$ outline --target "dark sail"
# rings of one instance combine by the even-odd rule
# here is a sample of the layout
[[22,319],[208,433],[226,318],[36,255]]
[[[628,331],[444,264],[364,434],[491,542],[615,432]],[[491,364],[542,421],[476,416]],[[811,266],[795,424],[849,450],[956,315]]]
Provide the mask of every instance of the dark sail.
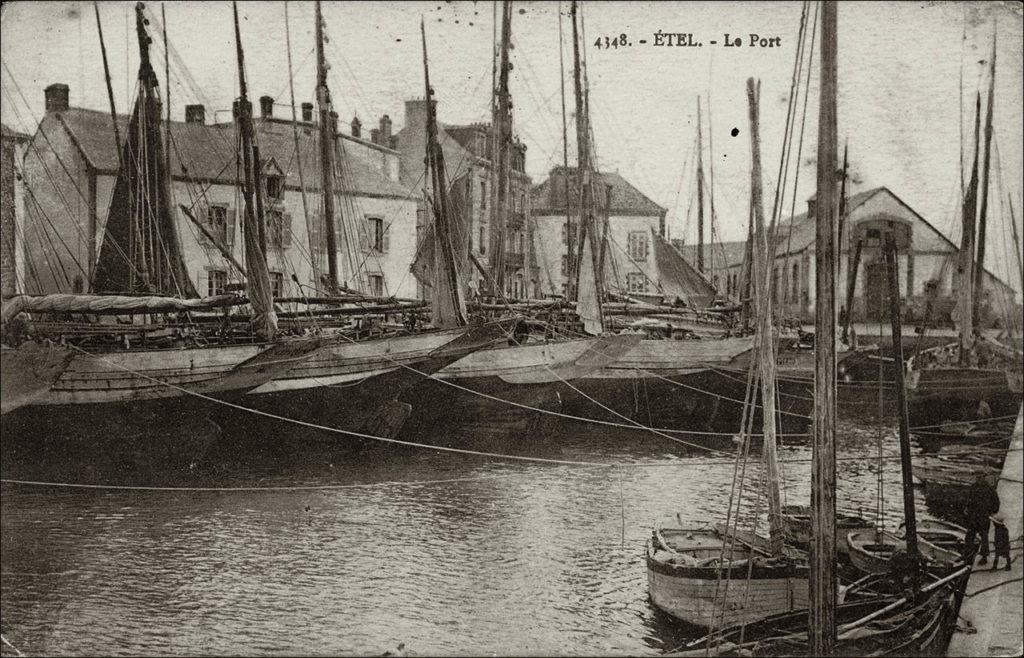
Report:
[[92,286],[93,291],[105,293],[152,293],[185,297],[198,297],[197,292],[188,276],[172,212],[168,174],[165,170],[164,145],[161,138],[161,105],[156,76],[149,59],[150,38],[147,34],[142,2],[136,5],[136,23],[140,52],[138,97],[131,115],[122,150],[122,165],[116,180]]

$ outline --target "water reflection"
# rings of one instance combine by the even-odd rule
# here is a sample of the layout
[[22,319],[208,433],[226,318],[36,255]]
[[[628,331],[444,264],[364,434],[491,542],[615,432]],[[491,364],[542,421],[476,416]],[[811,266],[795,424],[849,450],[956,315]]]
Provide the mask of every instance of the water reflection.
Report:
[[[133,473],[132,482],[178,486],[312,486],[326,489],[180,492],[80,490],[4,485],[2,500],[2,604],[4,635],[26,653],[99,654],[380,653],[403,642],[411,653],[657,654],[695,635],[655,610],[648,601],[642,547],[654,522],[675,514],[693,525],[722,520],[734,471],[732,457],[710,459],[653,436],[641,440],[590,436],[530,441],[529,454],[551,459],[642,464],[607,468],[513,462],[390,446],[278,437],[215,446],[198,467],[147,480]],[[878,485],[874,428],[843,427],[838,496],[841,505],[873,514]],[[112,482],[124,472],[66,462],[45,464],[3,456],[4,478]],[[782,447],[785,502],[805,502],[809,495],[810,452],[806,446]],[[887,429],[884,512],[890,526],[901,519],[896,443]],[[746,526],[768,527],[751,498],[742,515]],[[761,468],[749,466],[747,488],[752,491]]]

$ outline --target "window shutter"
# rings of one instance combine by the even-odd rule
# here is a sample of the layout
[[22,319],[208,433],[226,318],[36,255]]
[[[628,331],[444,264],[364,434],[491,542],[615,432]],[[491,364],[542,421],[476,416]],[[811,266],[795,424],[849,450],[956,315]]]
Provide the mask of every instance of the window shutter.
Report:
[[235,240],[236,220],[237,210],[229,208],[226,211],[226,219],[227,225],[226,229],[227,245],[229,249],[234,246]]
[[289,213],[281,213],[282,221],[282,247],[290,247],[292,243],[292,215]]
[[390,226],[385,226],[383,230],[382,247],[382,252],[386,254],[389,252],[390,234]]
[[[196,210],[197,219],[203,227],[212,233],[209,221],[209,209],[205,206],[198,206]],[[205,247],[212,246],[212,243],[206,235],[206,234],[201,231],[197,230],[199,244]]]
[[356,232],[358,235],[358,244],[360,252],[364,252],[368,251],[370,247],[368,243],[368,222],[363,226],[361,231],[358,226]]

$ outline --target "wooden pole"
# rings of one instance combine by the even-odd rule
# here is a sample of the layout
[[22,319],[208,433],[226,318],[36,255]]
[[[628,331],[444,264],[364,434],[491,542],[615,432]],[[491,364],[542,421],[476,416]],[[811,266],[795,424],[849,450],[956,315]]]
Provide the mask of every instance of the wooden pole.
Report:
[[297,116],[296,112],[289,23],[288,8],[288,2],[284,2],[285,27],[289,85],[292,119],[293,137],[295,148],[295,158],[300,185],[300,191],[306,228],[311,267],[314,281],[314,294],[319,296],[321,285],[320,260],[319,256],[320,246],[314,243],[313,219],[310,215],[308,205],[300,145]]
[[1022,253],[1020,237],[1017,226],[1012,199],[1009,194],[1007,196],[1011,219],[1012,235],[1014,241],[1017,266],[1021,285],[1021,290],[1024,291],[1024,263],[1022,263]]
[[853,316],[853,307],[857,276],[857,272],[859,268],[863,245],[863,240],[858,240],[852,257],[849,261],[849,266],[847,276],[847,287],[845,300],[846,316],[843,328],[843,341],[848,343],[849,339],[849,329],[851,325]]
[[982,177],[979,185],[981,198],[978,222],[977,247],[977,261],[974,266],[973,292],[972,297],[972,327],[976,329],[981,324],[980,311],[980,303],[983,295],[984,269],[986,246],[988,195],[990,178],[991,145],[993,133],[993,115],[996,55],[996,44],[994,32],[992,54],[990,59],[991,65],[991,71],[990,84],[987,103],[984,138],[984,157],[982,169]]
[[980,114],[981,104],[980,93],[976,97],[976,108],[974,130],[974,156],[970,179],[964,196],[962,210],[962,236],[957,265],[957,288],[958,296],[956,314],[959,338],[959,363],[967,366],[970,351],[973,346],[973,294],[977,192],[978,188],[978,153],[980,130]]
[[916,529],[916,517],[910,446],[909,424],[902,343],[900,300],[897,265],[897,248],[891,222],[886,236],[884,257],[887,271],[890,303],[890,315],[895,368],[895,381],[898,399],[900,454],[901,462],[903,502],[906,528],[905,537],[907,552],[913,558],[919,554]]
[[335,228],[333,149],[335,141],[334,124],[331,114],[331,103],[330,94],[327,84],[327,66],[324,51],[323,22],[320,0],[316,0],[315,9],[315,27],[317,62],[317,99],[318,103],[321,179],[321,192],[328,267],[328,293],[337,290],[339,278],[337,255],[337,239]]
[[98,6],[98,3],[94,0],[94,6],[103,62],[105,77],[115,141],[115,148],[119,163],[119,169],[123,168],[123,164],[122,144],[117,121],[115,103],[113,93],[109,67]]
[[509,53],[511,34],[511,0],[504,0],[502,7],[502,20],[501,43],[496,110],[496,125],[491,127],[495,132],[497,150],[491,163],[494,170],[495,203],[491,210],[491,251],[490,255],[491,275],[496,287],[492,292],[496,296],[503,296],[505,289],[505,257],[508,220],[509,190],[509,145],[511,141],[511,108],[508,89],[510,64]]
[[838,206],[836,197],[837,145],[837,7],[834,0],[828,0],[822,4],[820,87],[816,207],[816,227],[815,372],[811,494],[811,521],[813,538],[810,554],[810,613],[811,655],[834,656],[836,640],[835,616],[836,596],[836,547],[835,492],[836,482],[835,439],[836,387],[835,334],[836,321],[835,294],[836,217]]
[[772,257],[768,249],[768,242],[764,219],[759,133],[759,110],[758,105],[759,89],[755,89],[753,77],[747,80],[747,91],[751,132],[751,194],[755,223],[755,249],[753,255],[753,267],[756,292],[756,310],[760,337],[758,341],[763,429],[763,452],[766,468],[770,548],[773,555],[782,555],[784,543],[779,486],[780,482],[776,441],[776,369],[775,347],[769,277]]
[[[567,132],[567,116],[565,90],[564,54],[561,3],[559,9],[560,78],[562,121],[563,161],[563,179],[566,225],[566,244],[565,298],[569,300],[575,299],[576,276],[575,265],[576,258],[575,253],[576,230],[572,221],[572,205],[570,201],[569,186]],[[552,293],[557,294],[558,290],[551,290]]]
[[700,103],[699,95],[697,107],[698,111],[697,122],[698,137],[697,156],[697,202],[698,206],[697,211],[697,268],[700,273],[704,273],[705,269],[704,254],[704,216],[703,212],[704,204],[704,199],[702,149],[702,129]]

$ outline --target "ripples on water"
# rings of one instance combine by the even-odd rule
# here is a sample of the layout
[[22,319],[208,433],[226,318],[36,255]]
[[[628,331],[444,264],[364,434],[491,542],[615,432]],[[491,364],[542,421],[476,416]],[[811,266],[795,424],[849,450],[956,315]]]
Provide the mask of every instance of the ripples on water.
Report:
[[[4,485],[2,499],[2,622],[4,636],[25,653],[100,654],[326,654],[381,653],[403,643],[411,654],[657,654],[693,636],[656,611],[648,601],[643,546],[655,521],[676,515],[693,524],[723,520],[734,469],[730,458],[714,463],[655,436],[634,434],[606,439],[562,437],[541,448],[531,441],[531,455],[559,459],[646,464],[612,469],[497,461],[409,448],[347,448],[274,437],[292,448],[268,452],[249,446],[222,446],[191,474],[160,478],[158,484],[180,486],[374,485],[365,487],[288,491],[179,492],[76,490]],[[839,506],[874,513],[877,474],[875,428],[841,428]],[[784,447],[785,502],[807,502],[809,495],[809,447]],[[888,429],[885,514],[891,527],[901,520],[897,447]],[[75,480],[75,469],[41,468],[4,459],[4,476]],[[146,483],[116,469],[106,479]],[[751,498],[743,516],[750,527],[754,502]],[[424,480],[458,480],[428,484],[398,484]],[[760,469],[748,470],[751,484]]]

